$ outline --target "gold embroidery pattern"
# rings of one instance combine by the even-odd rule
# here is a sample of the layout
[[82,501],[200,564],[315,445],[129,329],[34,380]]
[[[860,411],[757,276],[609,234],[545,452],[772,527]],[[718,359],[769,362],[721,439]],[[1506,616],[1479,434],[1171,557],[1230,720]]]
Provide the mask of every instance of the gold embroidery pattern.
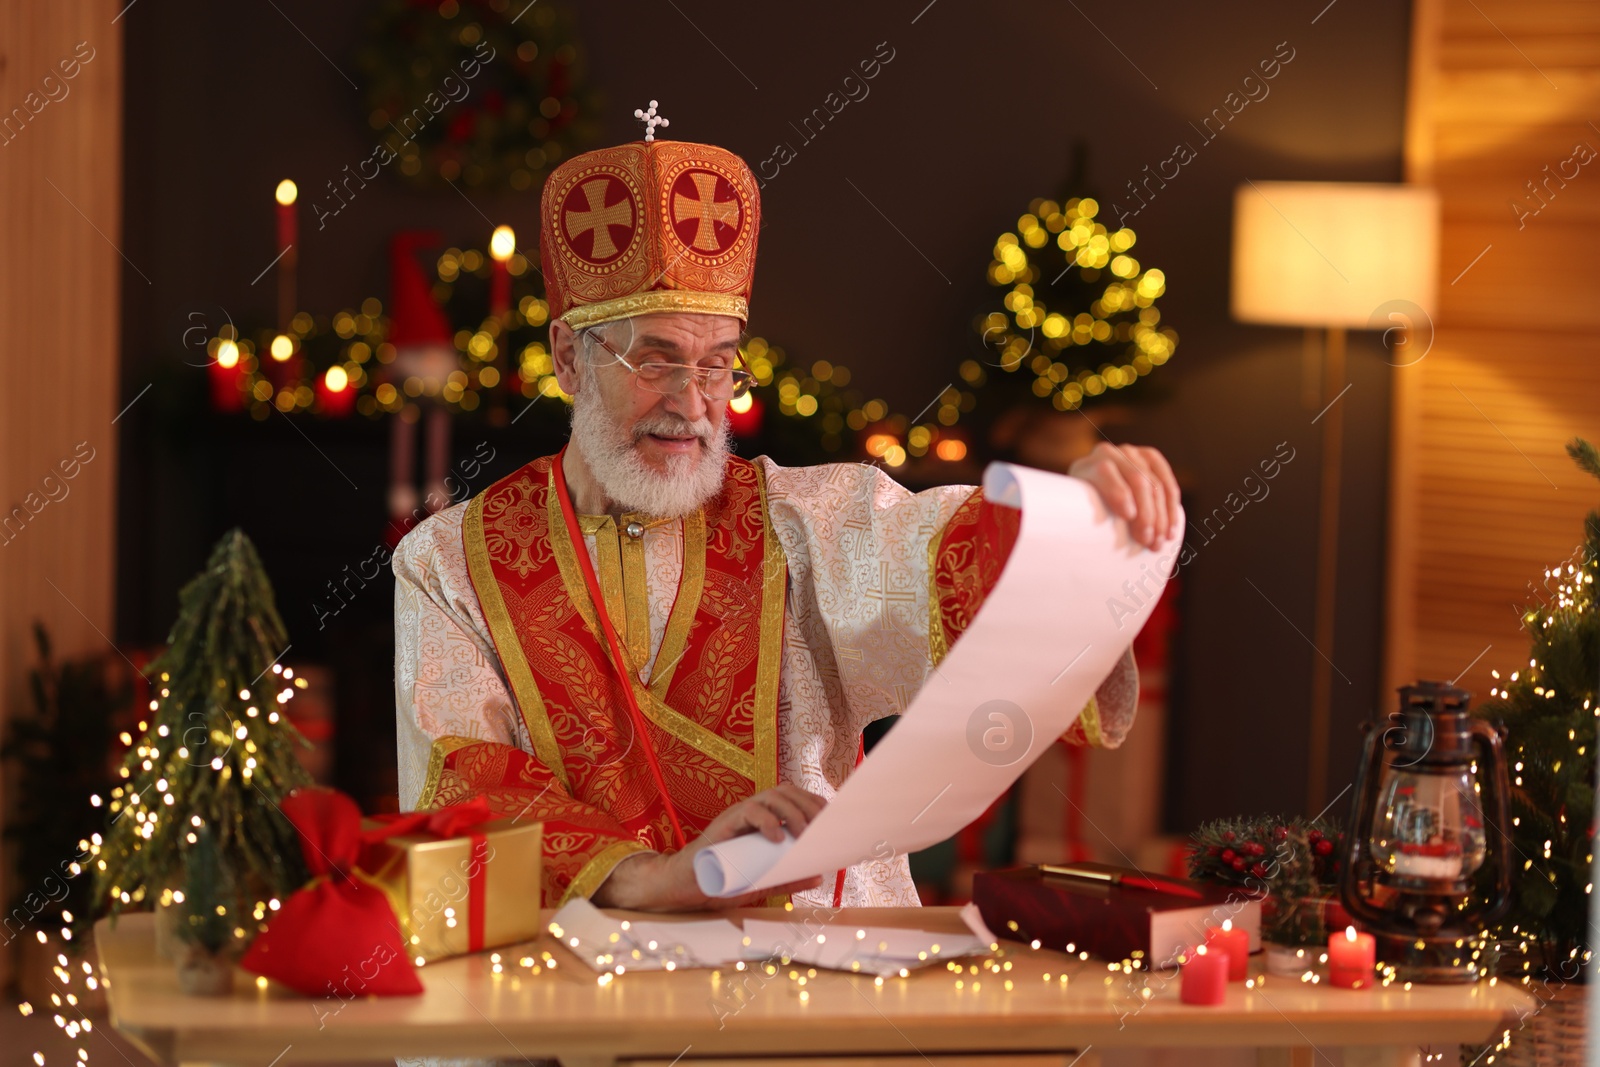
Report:
[[[635,677],[643,661],[634,660],[628,641],[628,623],[624,593],[624,577],[618,531],[615,523],[608,516],[595,533],[597,557],[595,564],[596,576],[600,586],[607,614],[616,630],[626,663],[623,668],[629,675]],[[573,546],[574,552],[587,552],[586,546]],[[559,533],[566,533],[564,522]],[[609,642],[602,645],[609,652]]]
[[[544,508],[546,519],[542,532],[550,544],[568,600],[575,606],[591,634],[601,634],[601,629],[577,560],[575,547],[568,536],[554,485],[553,458],[541,462],[547,463],[544,470],[546,485]],[[602,650],[609,661],[609,652],[601,641]]]
[[522,477],[513,481],[486,503],[478,503],[488,495],[482,493],[474,502],[480,509],[489,508],[481,525],[486,530],[485,549],[490,559],[513,570],[521,577],[526,577],[544,562],[538,535],[538,487],[532,478]]
[[571,308],[560,317],[574,329],[580,329],[642,314],[657,312],[686,312],[725,315],[748,321],[749,304],[744,296],[676,289],[669,289],[634,294]]
[[[975,531],[982,498],[982,488],[975,488],[969,497],[958,507],[942,530],[929,540],[928,551],[929,597],[929,652],[932,663],[937,666],[948,652],[954,636],[946,618],[947,601],[953,600],[957,591],[976,585],[977,565],[969,535]],[[964,629],[968,619],[963,615],[956,633]]]
[[619,538],[624,614],[622,639],[625,643],[630,659],[635,666],[635,676],[649,662],[651,638],[645,552],[643,539],[624,536]]
[[[689,832],[696,832],[730,804],[776,782],[777,691],[786,567],[766,517],[761,475],[750,461],[732,460],[721,493],[705,510],[685,521],[682,581],[662,636],[659,676],[635,686],[672,797]],[[563,782],[578,802],[598,805],[650,847],[665,848],[672,840],[670,824],[624,708],[625,704],[579,566],[577,552],[589,549],[572,543],[553,490],[554,457],[544,457],[486,492],[486,499],[516,487],[517,500],[537,500],[527,487],[544,485],[545,498],[536,504],[534,557],[547,561],[538,572],[522,573],[510,562],[485,559],[497,596],[481,597],[487,617],[502,613],[510,622],[531,693],[538,695],[550,746],[559,754]],[[614,621],[627,626],[637,609],[648,625],[648,601],[635,590],[631,598],[615,521],[584,515],[578,523],[597,537],[597,575]],[[524,519],[528,509],[497,509]],[[496,598],[504,610],[490,611]]]
[[[568,785],[559,747],[556,743],[548,714],[503,597],[501,584],[493,573],[484,518],[487,490],[469,503],[463,525],[463,540],[470,576],[508,680],[536,753],[564,786]],[[513,521],[520,523],[523,517],[519,511]],[[524,483],[518,482],[513,484],[513,492]]]

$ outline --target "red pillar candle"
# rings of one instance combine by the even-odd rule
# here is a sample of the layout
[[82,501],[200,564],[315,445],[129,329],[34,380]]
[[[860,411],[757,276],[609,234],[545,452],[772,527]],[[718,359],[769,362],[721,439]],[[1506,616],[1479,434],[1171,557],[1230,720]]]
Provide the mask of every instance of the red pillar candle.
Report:
[[507,317],[510,307],[510,278],[508,263],[515,250],[514,232],[510,226],[501,225],[494,230],[490,242],[491,277],[490,296],[490,316],[503,321]]
[[278,304],[278,329],[287,331],[295,311],[297,261],[298,255],[297,188],[293,180],[283,179],[275,189],[276,213]]
[[297,198],[297,185],[291,180],[285,179],[275,188],[275,200],[277,204],[277,246],[279,253],[297,243],[297,217],[295,205]]
[[219,412],[235,412],[243,409],[245,397],[242,390],[243,370],[240,364],[240,354],[235,341],[225,339],[219,343],[216,354],[211,363],[209,374],[213,407]]
[[332,366],[318,379],[317,394],[320,409],[324,415],[332,417],[344,417],[349,415],[354,407],[356,391],[351,384],[347,373],[343,366],[337,364]]
[[1206,934],[1206,944],[1210,952],[1225,952],[1229,958],[1228,981],[1245,981],[1248,977],[1249,947],[1249,936],[1246,931],[1234,928],[1230,920],[1225,920],[1221,927],[1209,929]]
[[1352,926],[1347,926],[1344,932],[1331,935],[1327,949],[1330,985],[1341,988],[1358,989],[1368,987],[1373,982],[1375,966],[1375,939],[1373,935],[1359,932]]
[[752,437],[760,433],[763,417],[762,406],[758,398],[751,393],[729,402],[727,417],[734,434],[741,437]]
[[1180,999],[1183,1003],[1198,1005],[1218,1005],[1224,1002],[1230,958],[1226,952],[1209,950],[1203,945],[1198,947],[1182,966],[1181,973]]
[[274,336],[265,349],[264,358],[260,360],[260,369],[272,384],[276,392],[286,387],[292,388],[300,384],[302,371],[299,347],[292,336],[286,332]]

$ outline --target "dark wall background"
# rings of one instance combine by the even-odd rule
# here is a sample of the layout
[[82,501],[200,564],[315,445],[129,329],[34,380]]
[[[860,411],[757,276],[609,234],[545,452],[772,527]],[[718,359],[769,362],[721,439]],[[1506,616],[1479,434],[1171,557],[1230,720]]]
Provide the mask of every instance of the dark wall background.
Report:
[[[1319,436],[1302,398],[1301,333],[1232,323],[1227,312],[1231,191],[1245,179],[1399,180],[1409,5],[1373,0],[1130,4],[925,0],[785,6],[680,0],[675,3],[583,3],[579,12],[592,83],[605,93],[603,144],[639,136],[632,110],[658,98],[672,137],[720,143],[758,164],[783,140],[798,153],[764,189],[760,265],[750,328],[808,361],[823,357],[851,367],[856,384],[903,413],[919,410],[976,351],[970,318],[994,299],[983,278],[993,240],[1037,196],[1057,194],[1079,143],[1087,150],[1086,188],[1111,201],[1185,140],[1198,154],[1134,219],[1141,261],[1167,272],[1164,320],[1182,335],[1175,360],[1157,373],[1169,396],[1140,410],[1131,438],[1161,447],[1181,473],[1191,516],[1210,512],[1285,441],[1294,454],[1263,501],[1250,504],[1183,569],[1185,628],[1175,663],[1166,821],[1174,831],[1221,814],[1303,809]],[[307,201],[376,143],[353,84],[365,3],[220,4],[166,0],[127,13],[126,234],[124,386],[123,450],[119,642],[159,643],[175,612],[176,592],[223,530],[241,523],[264,551],[296,649],[288,659],[324,660],[338,669],[341,781],[360,792],[379,793],[392,775],[390,584],[380,577],[321,629],[315,604],[328,582],[369,557],[382,536],[387,440],[383,424],[205,419],[202,369],[183,365],[184,330],[272,315],[272,276],[251,282],[274,257],[271,189],[286,175],[302,187],[301,307],[323,315],[387,292],[386,238],[399,227],[436,226],[448,242],[482,246],[491,223],[510,222],[528,247],[537,227],[537,195],[426,194],[380,178],[319,232]],[[1339,620],[1330,799],[1351,777],[1359,724],[1377,700],[1389,369],[1372,335],[1352,335]],[[884,41],[895,53],[869,89],[809,144],[793,127]],[[1286,42],[1294,58],[1213,141],[1193,127]],[[473,489],[548,448],[558,427],[529,421],[490,436],[496,455]],[[457,458],[479,445],[457,431]]]

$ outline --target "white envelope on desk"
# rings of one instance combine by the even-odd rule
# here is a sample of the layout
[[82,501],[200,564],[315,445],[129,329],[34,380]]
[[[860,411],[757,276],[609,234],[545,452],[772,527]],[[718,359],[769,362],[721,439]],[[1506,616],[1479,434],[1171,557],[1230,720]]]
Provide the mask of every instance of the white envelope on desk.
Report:
[[944,840],[978,818],[1074,720],[1147,620],[1178,557],[1176,538],[1148,551],[1132,540],[1124,522],[1109,515],[1097,491],[1081,480],[1009,464],[991,464],[985,472],[983,492],[993,502],[1022,508],[1018,539],[995,587],[964,634],[920,689],[909,708],[800,837],[774,843],[755,833],[707,848],[694,857],[700,890],[712,896],[732,896],[815,877],[867,860],[916,850]]

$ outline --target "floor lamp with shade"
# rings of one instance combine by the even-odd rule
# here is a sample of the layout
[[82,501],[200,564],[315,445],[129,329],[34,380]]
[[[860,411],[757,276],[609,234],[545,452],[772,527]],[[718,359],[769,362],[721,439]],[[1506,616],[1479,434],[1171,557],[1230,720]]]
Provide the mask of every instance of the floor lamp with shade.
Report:
[[[1231,304],[1233,317],[1242,322],[1305,326],[1309,342],[1322,330],[1322,386],[1314,406],[1323,436],[1313,642],[1314,647],[1307,782],[1307,811],[1317,811],[1327,803],[1327,760],[1332,697],[1342,456],[1347,329],[1410,330],[1431,321],[1437,293],[1438,198],[1432,189],[1393,184],[1248,181],[1236,190],[1233,234]],[[1386,335],[1390,351],[1405,351],[1404,337],[1397,348]]]

